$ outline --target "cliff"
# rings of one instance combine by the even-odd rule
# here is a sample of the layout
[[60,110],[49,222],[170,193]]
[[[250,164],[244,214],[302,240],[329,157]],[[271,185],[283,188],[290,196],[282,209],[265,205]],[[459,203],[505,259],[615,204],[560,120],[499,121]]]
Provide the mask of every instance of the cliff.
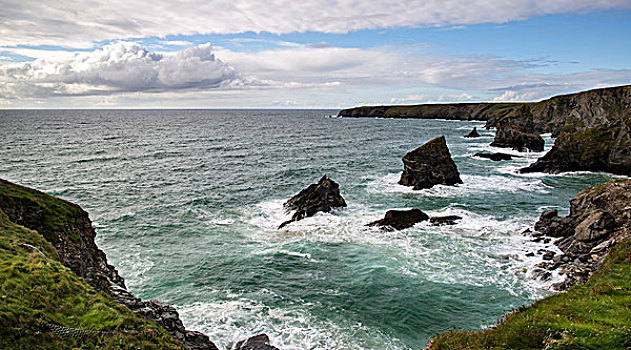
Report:
[[114,267],[108,264],[105,254],[96,246],[94,239],[96,234],[86,212],[76,205],[31,189],[0,180],[0,254],[2,293],[3,301],[0,305],[1,334],[0,347],[9,348],[40,348],[46,344],[52,344],[50,348],[72,348],[78,346],[85,348],[168,348],[217,349],[206,336],[198,332],[185,330],[175,309],[158,301],[142,301],[126,289],[124,282]]
[[558,96],[538,102],[530,103],[496,103],[430,104],[425,105],[358,107],[340,111],[338,116],[345,117],[416,118],[423,119],[472,120],[486,121],[486,128],[494,127],[498,129],[494,143],[496,146],[519,148],[526,138],[523,134],[528,134],[528,139],[534,140],[533,147],[523,148],[537,151],[541,150],[538,133],[550,133],[557,138],[551,151],[536,163],[522,171],[555,173],[567,171],[602,171],[631,176],[631,85],[622,86],[591,90],[578,93]]
[[575,284],[564,293],[557,294],[538,301],[529,307],[523,307],[505,316],[497,327],[481,331],[450,331],[437,336],[427,345],[430,349],[628,349],[631,345],[631,310],[628,305],[631,298],[631,208],[631,180],[619,180],[587,188],[571,200],[570,213],[567,217],[559,218],[555,212],[545,212],[535,228],[550,236],[559,237],[557,243],[568,259],[555,259],[553,263],[567,278],[563,287]]

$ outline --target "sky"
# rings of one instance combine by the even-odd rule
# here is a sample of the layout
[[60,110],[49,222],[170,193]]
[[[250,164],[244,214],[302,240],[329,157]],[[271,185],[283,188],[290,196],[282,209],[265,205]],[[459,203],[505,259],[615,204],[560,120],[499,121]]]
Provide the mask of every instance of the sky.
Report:
[[0,108],[343,108],[361,105],[404,104],[490,101],[538,101],[555,95],[602,87],[631,84],[631,0],[319,0],[198,0],[176,1],[96,0],[92,1],[0,0]]

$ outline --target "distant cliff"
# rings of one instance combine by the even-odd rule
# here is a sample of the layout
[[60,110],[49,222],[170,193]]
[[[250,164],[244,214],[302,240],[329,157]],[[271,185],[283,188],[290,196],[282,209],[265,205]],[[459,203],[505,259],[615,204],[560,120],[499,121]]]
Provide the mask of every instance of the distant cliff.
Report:
[[497,127],[496,143],[509,147],[517,147],[520,143],[507,136],[514,135],[550,133],[557,138],[554,147],[547,155],[522,172],[546,172],[555,173],[567,171],[604,171],[631,176],[631,85],[591,90],[578,93],[558,96],[538,102],[528,103],[484,103],[428,104],[421,105],[358,107],[340,111],[338,115],[342,117],[365,117],[464,120],[473,120],[486,121],[486,128]]

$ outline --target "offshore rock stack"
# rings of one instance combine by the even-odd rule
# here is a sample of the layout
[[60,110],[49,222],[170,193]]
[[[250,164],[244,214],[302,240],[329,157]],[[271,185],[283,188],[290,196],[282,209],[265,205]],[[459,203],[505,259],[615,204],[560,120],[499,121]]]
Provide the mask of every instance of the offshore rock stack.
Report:
[[447,185],[461,184],[462,182],[456,165],[452,159],[444,136],[440,136],[431,140],[414,150],[408,153],[403,157],[404,169],[399,184],[406,186],[413,186],[414,190],[426,189],[438,184]]

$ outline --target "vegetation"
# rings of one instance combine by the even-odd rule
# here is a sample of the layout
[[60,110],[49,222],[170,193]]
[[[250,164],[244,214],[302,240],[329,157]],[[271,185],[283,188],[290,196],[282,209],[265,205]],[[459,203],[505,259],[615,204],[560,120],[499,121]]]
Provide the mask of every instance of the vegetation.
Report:
[[[183,349],[182,345],[157,324],[132,313],[129,309],[118,304],[106,295],[95,290],[56,260],[57,253],[53,245],[37,231],[31,230],[10,221],[8,215],[0,209],[0,326],[0,349],[125,349]],[[48,213],[42,213],[51,219],[55,209],[62,209],[60,215],[71,214],[64,212],[78,206],[59,205],[46,195],[32,197],[21,188],[13,188],[0,181],[0,200],[14,200],[15,204],[27,206],[37,201],[46,201]],[[107,332],[101,335],[89,335],[79,339],[61,336],[46,329],[49,323],[71,328]],[[27,244],[37,247],[41,253],[20,245]],[[50,223],[42,222],[46,225],[53,225],[61,219],[57,218]],[[12,191],[11,196],[4,196],[8,191]]]
[[433,340],[429,349],[631,349],[631,241],[617,244],[613,249],[599,269],[584,286],[574,286],[565,293],[558,294],[536,302],[532,306],[516,312],[508,316],[505,321],[495,328],[482,331],[451,331],[440,335]]

